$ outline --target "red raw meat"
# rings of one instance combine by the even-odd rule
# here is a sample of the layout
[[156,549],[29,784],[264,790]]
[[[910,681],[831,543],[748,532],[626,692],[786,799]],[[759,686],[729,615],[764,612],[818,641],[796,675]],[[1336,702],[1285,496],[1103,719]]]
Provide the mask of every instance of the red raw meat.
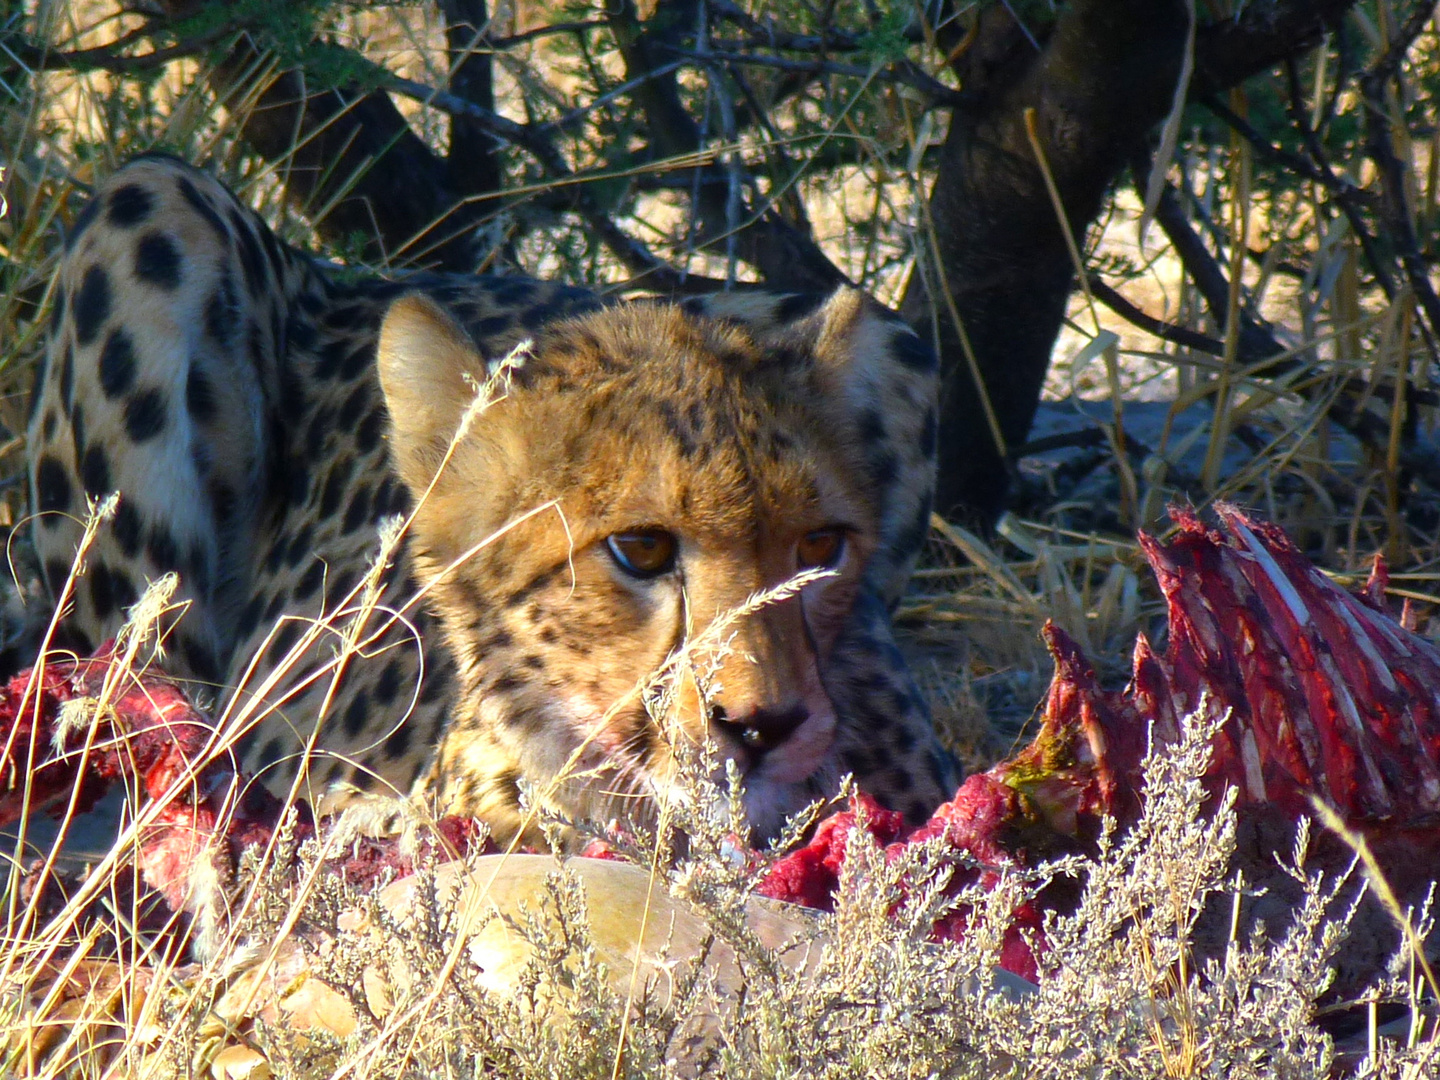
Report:
[[[185,911],[191,876],[196,864],[210,859],[221,881],[227,880],[241,852],[251,845],[269,842],[282,820],[285,804],[263,786],[237,773],[231,754],[218,750],[217,730],[173,682],[159,676],[133,674],[116,664],[112,645],[87,660],[58,659],[13,677],[0,693],[0,729],[6,736],[0,751],[0,775],[30,778],[29,788],[16,782],[0,793],[0,827],[14,822],[30,807],[62,812],[76,790],[75,812],[87,811],[111,784],[122,778],[137,779],[143,800],[163,802],[138,840],[137,864],[146,885],[162,895],[173,911]],[[359,885],[412,872],[415,859],[390,841],[360,838],[330,865]],[[421,858],[437,848],[457,855],[481,850],[479,826],[472,819],[446,818],[418,848]],[[315,836],[316,826],[307,803],[296,801],[295,839]],[[67,723],[62,716],[62,705],[81,701],[92,723]],[[32,892],[44,884],[30,882]]]
[[[1056,665],[1039,732],[1029,747],[983,774],[973,775],[927,824],[897,837],[892,822],[873,810],[862,816],[889,853],[940,833],[982,868],[957,875],[957,885],[986,880],[986,872],[1028,863],[1037,853],[1080,849],[1097,835],[1104,814],[1127,824],[1138,812],[1139,766],[1152,736],[1162,746],[1178,738],[1178,718],[1193,713],[1226,720],[1216,737],[1207,783],[1212,795],[1233,786],[1247,835],[1269,834],[1283,843],[1295,821],[1319,798],[1370,840],[1384,870],[1403,895],[1436,876],[1440,827],[1440,651],[1393,619],[1382,606],[1387,572],[1378,557],[1369,583],[1358,597],[1340,589],[1306,559],[1280,529],[1221,502],[1215,508],[1226,533],[1207,528],[1187,509],[1171,508],[1178,532],[1168,544],[1142,533],[1139,540],[1167,600],[1169,627],[1167,654],[1159,657],[1142,634],[1135,644],[1132,680],[1122,692],[1104,692],[1076,643],[1051,623],[1042,631]],[[808,845],[776,861],[759,886],[763,895],[828,907],[856,818],[852,811],[823,822]],[[1038,913],[1030,905],[1017,912],[1002,966],[1033,979],[1036,964],[1019,929],[1038,930]],[[1321,860],[1336,870],[1348,863],[1350,852],[1332,839],[1322,843]],[[957,912],[935,928],[937,940],[963,933],[964,912]]]

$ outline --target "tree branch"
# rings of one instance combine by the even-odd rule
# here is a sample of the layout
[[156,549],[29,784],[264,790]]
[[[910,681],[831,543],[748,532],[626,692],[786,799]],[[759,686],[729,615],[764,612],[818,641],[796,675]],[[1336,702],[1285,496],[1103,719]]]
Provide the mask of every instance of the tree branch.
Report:
[[1220,356],[1224,355],[1224,342],[1180,324],[1167,322],[1150,315],[1132,303],[1117,290],[1110,286],[1096,273],[1087,276],[1087,285],[1091,293],[1107,307],[1133,325],[1160,339],[1211,355]]
[[[1244,118],[1233,111],[1218,96],[1206,94],[1198,98],[1199,103],[1239,134],[1266,160],[1320,185],[1333,194],[1365,199],[1366,193],[1346,177],[1273,143],[1259,132]],[[1293,61],[1287,59],[1286,64],[1293,70]]]
[[1436,335],[1440,333],[1440,300],[1429,278],[1429,265],[1422,255],[1406,188],[1406,169],[1396,153],[1391,136],[1390,112],[1386,98],[1386,86],[1397,74],[1400,61],[1423,29],[1436,5],[1427,1],[1412,12],[1376,64],[1362,75],[1360,84],[1365,103],[1366,152],[1376,166],[1381,179],[1382,203],[1388,234],[1392,237],[1409,285],[1421,308],[1433,354]]
[[685,64],[683,60],[677,60],[653,69],[623,83],[585,103],[576,107],[555,120],[538,125],[538,130],[547,134],[568,129],[598,109],[605,107],[622,97],[631,93],[650,81],[669,76]]
[[[1156,337],[1208,355],[1222,357],[1225,353],[1225,342],[1179,324],[1167,322],[1150,315],[1132,303],[1097,275],[1091,274],[1086,281],[1092,294],[1114,312],[1132,325]],[[1294,358],[1279,358],[1285,349],[1271,336],[1260,353],[1246,353],[1242,347],[1236,360],[1248,368],[1247,378],[1258,379],[1288,373],[1303,367],[1304,363]],[[1343,382],[1345,390],[1358,398],[1367,393],[1387,402],[1393,400],[1395,391],[1394,385],[1375,384],[1356,378],[1345,378]],[[1440,405],[1440,391],[1407,388],[1406,400],[1416,404]],[[1264,370],[1256,370],[1256,366],[1264,364]],[[1261,343],[1258,337],[1252,344]]]
[[967,99],[961,92],[946,85],[908,61],[901,61],[876,69],[821,60],[803,60],[748,54],[736,48],[711,49],[704,51],[675,49],[672,53],[700,63],[718,63],[765,67],[817,77],[821,75],[838,75],[910,87],[920,92],[925,98],[927,108],[952,107],[966,103]]
[[364,236],[367,258],[405,261],[408,252],[423,265],[458,271],[474,269],[474,253],[470,240],[445,221],[460,201],[445,181],[445,164],[413,132],[387,95],[332,89],[311,91],[304,73],[293,69],[266,76],[268,64],[247,36],[206,75],[222,102],[240,113],[242,135],[264,159],[282,165],[287,199],[311,220],[327,242],[339,245]]
[[[440,6],[446,21],[447,50],[451,69],[449,89],[458,97],[493,113],[494,104],[492,64],[487,34],[489,21],[484,0],[441,0]],[[498,202],[503,182],[503,172],[499,153],[501,144],[487,126],[468,116],[452,116],[450,142],[446,160],[446,179],[451,189],[465,196],[494,196],[475,202],[469,215],[477,218],[489,213]]]
[[[1214,320],[1223,327],[1229,304],[1229,282],[1223,270],[1185,220],[1173,191],[1167,184],[1168,201],[1163,193],[1155,216],[1170,239],[1189,277],[1196,283]],[[1399,386],[1370,386],[1360,380],[1337,376],[1342,393],[1326,406],[1326,415],[1368,447],[1387,448],[1391,435],[1389,421],[1359,408],[1366,395],[1392,401]],[[1266,372],[1274,377],[1302,366],[1295,358],[1281,358],[1286,349],[1267,329],[1257,323],[1242,309],[1240,313],[1242,325],[1236,360],[1250,367],[1274,357]],[[1440,492],[1440,452],[1414,431],[1407,431],[1398,451],[1402,467]],[[1312,390],[1290,388],[1303,399],[1313,401],[1320,396]],[[1406,399],[1417,401],[1414,390],[1405,388]],[[1250,377],[1258,377],[1261,373],[1252,369]],[[1137,184],[1143,188],[1143,179],[1137,178]]]
[[1338,24],[1356,0],[1251,0],[1238,8],[1234,17],[1221,18],[1197,28],[1192,95],[1197,97],[1222,92],[1250,77],[1279,63],[1287,57],[1303,53],[1321,41],[1327,31]]
[[500,50],[505,50],[544,37],[567,33],[583,33],[590,30],[605,29],[608,25],[608,21],[601,19],[552,23],[510,36],[488,39],[489,48]]
[[[1366,224],[1357,191],[1346,177],[1326,184],[1360,245],[1372,273],[1388,299],[1393,299],[1394,287],[1390,272]],[[1325,176],[1335,176],[1326,151],[1303,108],[1303,92],[1293,60],[1287,59],[1285,63],[1288,84],[1287,111],[1292,123],[1301,134],[1309,154],[1318,170]]]
[[0,35],[0,51],[31,70],[102,70],[118,74],[140,74],[156,70],[175,60],[194,57],[235,32],[237,28],[228,26],[209,33],[180,40],[176,44],[137,55],[124,55],[124,50],[150,38],[158,29],[151,21],[107,45],[72,51],[55,51],[20,33]]
[[[847,280],[808,234],[782,217],[773,206],[745,209],[737,230],[730,228],[735,216],[730,194],[735,188],[735,178],[716,165],[701,166],[692,206],[702,235],[707,242],[724,241],[740,259],[755,267],[766,281],[776,287],[801,291],[827,291]],[[697,25],[699,14],[693,0],[662,0],[648,24],[640,21],[631,0],[607,0],[607,9],[631,82],[665,66],[689,27]],[[634,96],[645,116],[651,143],[659,157],[679,157],[701,151],[704,141],[699,127],[682,104],[674,71],[643,82]]]
[[[1219,261],[1210,252],[1199,235],[1191,228],[1175,188],[1166,181],[1162,187],[1155,211],[1155,219],[1165,233],[1190,278],[1202,296],[1221,331],[1225,329],[1229,303],[1230,283]],[[1239,355],[1248,363],[1284,351],[1268,329],[1255,319],[1248,309],[1248,302],[1240,305]],[[1134,165],[1137,190],[1144,192],[1150,163],[1139,159]]]
[[[1186,6],[1179,0],[1075,0],[1062,8],[1038,54],[1001,8],[985,7],[977,15],[975,37],[955,62],[972,104],[953,113],[930,197],[930,217],[920,238],[929,248],[903,299],[902,313],[940,352],[943,378],[937,510],[986,526],[1003,510],[1009,449],[1024,444],[1075,274],[1065,232],[1081,238],[1130,150],[1169,110],[1186,38]],[[1033,108],[1048,167],[1061,196],[1066,220],[1059,222],[1028,135],[1024,116]],[[951,308],[953,302],[1005,443],[1005,456],[996,444]]]

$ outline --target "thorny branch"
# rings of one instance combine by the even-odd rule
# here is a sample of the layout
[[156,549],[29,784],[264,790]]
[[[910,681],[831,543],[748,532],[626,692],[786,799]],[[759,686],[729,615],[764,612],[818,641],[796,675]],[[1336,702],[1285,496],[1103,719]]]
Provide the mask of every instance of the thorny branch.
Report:
[[822,60],[800,60],[742,52],[745,42],[716,43],[723,47],[706,51],[673,49],[674,54],[698,64],[718,63],[766,67],[816,77],[823,75],[836,75],[907,86],[922,94],[927,108],[963,105],[967,99],[961,92],[948,86],[908,61],[900,61],[877,69]]
[[[1187,220],[1174,188],[1166,183],[1157,206],[1155,218],[1170,241],[1190,280],[1195,283],[1215,323],[1224,330],[1230,286],[1228,275]],[[1340,394],[1291,385],[1290,390],[1308,401],[1327,399],[1327,416],[1367,446],[1384,448],[1390,437],[1389,422],[1356,406],[1366,392],[1385,401],[1401,391],[1412,403],[1431,403],[1428,392],[1422,402],[1411,388],[1368,386],[1357,379],[1338,379]],[[1287,351],[1268,329],[1252,317],[1242,304],[1238,314],[1242,322],[1236,360],[1246,365],[1252,378],[1276,378],[1303,366],[1298,359],[1284,356]],[[1400,465],[1435,490],[1440,492],[1440,448],[1410,429],[1399,449]],[[1223,344],[1215,341],[1180,341],[1173,328],[1139,311],[1103,283],[1095,295],[1123,317],[1156,335],[1217,355],[1223,355]],[[1135,162],[1136,183],[1143,188],[1146,162]]]
[[1434,3],[1426,3],[1413,11],[1380,58],[1359,80],[1365,103],[1366,152],[1376,166],[1381,180],[1383,215],[1411,290],[1424,314],[1424,328],[1434,356],[1436,335],[1440,333],[1440,301],[1430,280],[1428,264],[1421,253],[1406,185],[1406,169],[1396,153],[1391,130],[1391,111],[1388,96],[1389,83],[1398,77],[1399,64],[1427,23],[1435,7]]
[[1330,178],[1322,182],[1345,216],[1378,283],[1388,299],[1394,297],[1394,284],[1390,273],[1365,222],[1360,194],[1348,180],[1337,175],[1319,138],[1305,113],[1303,91],[1299,82],[1298,72],[1292,60],[1286,62],[1288,89],[1287,112],[1302,138],[1317,171],[1321,176]]

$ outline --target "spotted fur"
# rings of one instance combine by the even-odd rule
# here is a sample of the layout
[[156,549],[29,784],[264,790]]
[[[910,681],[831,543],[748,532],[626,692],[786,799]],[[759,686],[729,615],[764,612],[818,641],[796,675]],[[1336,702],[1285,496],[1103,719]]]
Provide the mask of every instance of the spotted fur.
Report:
[[[504,836],[522,829],[520,785],[561,813],[601,819],[646,812],[667,789],[678,748],[709,734],[746,775],[748,810],[761,836],[849,772],[882,801],[918,819],[952,790],[957,779],[891,637],[890,617],[927,529],[936,435],[935,356],[893,315],[853,289],[822,297],[737,292],[681,302],[607,302],[584,290],[518,278],[417,275],[397,281],[358,279],[289,248],[211,176],[170,158],[137,158],[102,185],[70,234],[59,273],[46,365],[38,380],[29,435],[36,543],[52,590],[65,580],[88,499],[120,491],[119,512],[97,540],[66,627],[82,650],[112,634],[149,579],[176,570],[186,611],[168,630],[168,663],[253,725],[244,761],[277,782],[313,740],[305,782],[414,792],[444,811],[480,813]],[[833,572],[719,627],[716,620],[795,576],[803,540],[830,530],[844,536]],[[649,578],[625,571],[607,539],[639,528],[664,530],[675,539],[674,567]],[[376,607],[362,627],[350,624],[384,519],[410,514]],[[669,659],[673,671],[664,705],[636,687]],[[305,632],[318,619],[330,628],[306,651]],[[533,344],[492,379],[500,361],[524,340]],[[491,404],[474,408],[476,388],[488,381]]]

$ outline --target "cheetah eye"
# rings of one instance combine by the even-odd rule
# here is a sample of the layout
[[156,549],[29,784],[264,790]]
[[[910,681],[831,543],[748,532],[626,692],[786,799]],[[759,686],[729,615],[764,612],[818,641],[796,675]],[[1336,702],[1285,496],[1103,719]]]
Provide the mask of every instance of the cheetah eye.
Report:
[[667,531],[657,528],[641,528],[613,534],[607,538],[606,543],[612,557],[622,570],[638,578],[647,579],[667,573],[674,568],[677,544],[674,535]]
[[844,547],[844,533],[842,529],[832,527],[812,531],[801,538],[797,545],[797,562],[801,570],[824,568],[832,568],[839,563]]

